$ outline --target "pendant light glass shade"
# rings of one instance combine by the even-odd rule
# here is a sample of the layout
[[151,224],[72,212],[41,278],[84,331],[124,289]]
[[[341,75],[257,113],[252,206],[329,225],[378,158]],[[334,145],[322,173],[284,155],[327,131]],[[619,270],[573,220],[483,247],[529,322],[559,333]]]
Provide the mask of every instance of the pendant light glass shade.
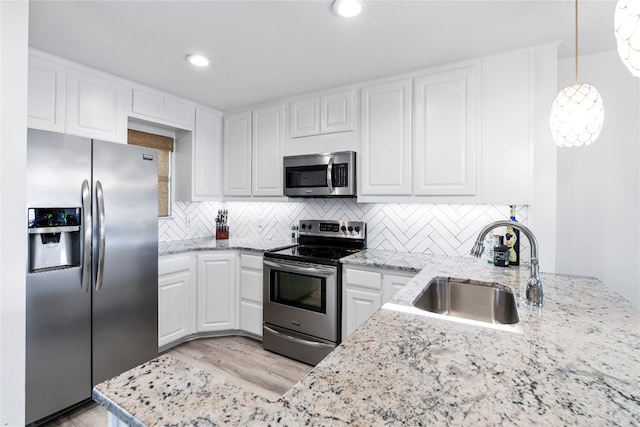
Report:
[[604,120],[604,111],[602,98],[598,91],[591,85],[578,82],[578,0],[575,0],[575,83],[561,90],[553,103],[550,118],[550,126],[553,139],[558,147],[577,147],[594,143],[600,135]]
[[640,77],[640,0],[619,0],[617,3],[614,16],[614,28],[617,44],[618,52],[622,61],[634,76]]
[[561,147],[574,147],[592,144],[598,137],[601,131],[604,120],[604,112],[602,99],[598,91],[591,85],[578,83],[567,87],[560,91],[553,104],[550,117],[550,125],[554,142]]

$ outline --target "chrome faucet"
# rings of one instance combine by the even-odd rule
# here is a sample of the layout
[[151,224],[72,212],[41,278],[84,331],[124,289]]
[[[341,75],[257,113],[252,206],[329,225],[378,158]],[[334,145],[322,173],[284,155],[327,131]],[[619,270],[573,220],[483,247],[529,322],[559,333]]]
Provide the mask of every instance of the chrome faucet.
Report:
[[518,223],[508,220],[501,220],[490,223],[481,230],[475,243],[471,251],[472,256],[480,257],[484,250],[484,240],[487,234],[496,227],[511,227],[520,230],[529,240],[531,248],[530,271],[530,276],[527,283],[526,294],[527,304],[539,307],[543,307],[543,289],[539,271],[538,252],[538,247],[537,240],[530,229]]

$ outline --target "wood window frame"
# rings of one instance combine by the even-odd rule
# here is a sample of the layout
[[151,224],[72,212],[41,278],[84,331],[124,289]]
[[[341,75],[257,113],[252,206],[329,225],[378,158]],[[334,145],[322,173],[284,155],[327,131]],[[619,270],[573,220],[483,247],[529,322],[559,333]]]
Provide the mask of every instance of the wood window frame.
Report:
[[128,129],[128,133],[127,144],[151,148],[158,150],[158,218],[165,218],[171,216],[171,205],[172,193],[171,189],[172,171],[172,155],[175,143],[174,138],[136,130],[132,129]]

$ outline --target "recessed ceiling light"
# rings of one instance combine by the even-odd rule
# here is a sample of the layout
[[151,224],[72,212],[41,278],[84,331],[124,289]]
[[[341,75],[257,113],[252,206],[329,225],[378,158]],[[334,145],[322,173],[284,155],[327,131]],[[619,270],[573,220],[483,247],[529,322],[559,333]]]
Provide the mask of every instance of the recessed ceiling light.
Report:
[[186,56],[186,60],[190,62],[193,65],[200,67],[204,67],[209,66],[212,62],[211,58],[207,57],[203,55],[195,54],[190,54]]
[[359,0],[333,0],[332,8],[335,14],[342,17],[353,17],[359,14],[362,10],[362,2]]

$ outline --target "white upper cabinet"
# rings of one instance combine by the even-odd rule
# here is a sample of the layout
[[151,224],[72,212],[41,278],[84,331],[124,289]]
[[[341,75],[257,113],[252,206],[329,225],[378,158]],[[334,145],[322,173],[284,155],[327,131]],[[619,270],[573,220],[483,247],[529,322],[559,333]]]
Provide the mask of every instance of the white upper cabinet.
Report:
[[175,200],[182,201],[202,201],[219,200],[221,195],[222,129],[222,114],[218,111],[202,108],[198,108],[196,112],[196,119],[195,132],[177,130],[174,155],[175,173]]
[[65,129],[65,89],[66,67],[62,64],[47,60],[30,53],[28,68],[28,127],[37,129],[63,133]]
[[312,98],[295,101],[290,103],[290,137],[294,138],[333,133],[353,131],[353,89],[341,92],[333,93]]
[[224,117],[224,137],[223,142],[224,146],[223,155],[223,194],[226,196],[251,196],[251,165],[252,161],[251,146],[251,111],[243,112],[229,115]]
[[202,109],[197,109],[196,114],[195,141],[195,150],[193,158],[193,162],[195,166],[194,176],[195,184],[194,194],[205,199],[210,196],[219,196],[221,193],[221,175],[220,171],[221,167],[222,140],[222,115],[218,113]]
[[160,122],[168,122],[168,124],[177,124],[180,128],[189,129],[193,129],[194,121],[194,106],[188,102],[166,97],[161,94],[134,88],[132,92],[132,111],[134,116],[138,116],[142,118],[147,117],[160,120]]
[[285,110],[284,104],[255,109],[252,115],[252,147],[253,151],[252,174],[252,196],[283,196],[283,166]]
[[125,96],[127,92],[123,83],[85,71],[69,68],[67,72],[66,111],[66,133],[115,142],[126,143],[127,133],[127,123],[125,109]]
[[414,78],[413,190],[414,195],[446,196],[455,195],[476,195],[476,109],[477,98],[476,79],[476,66],[470,66],[421,76]]
[[33,128],[122,143],[126,143],[127,131],[126,102],[125,98],[127,91],[125,83],[118,78],[71,63],[48,54],[31,49],[29,53],[28,84],[28,126]]
[[[482,63],[482,140],[483,150],[482,175],[483,189],[482,202],[489,204],[529,204],[531,200],[530,194],[531,190],[530,179],[533,161],[533,122],[536,112],[534,107],[533,92],[533,66],[535,50],[527,50],[488,57]],[[540,113],[548,117],[548,109]]]
[[358,191],[360,195],[411,195],[411,143],[412,139],[411,122],[411,79],[403,79],[365,87],[361,91],[361,145],[358,168],[361,172]]
[[291,128],[290,132],[292,138],[302,137],[316,135],[320,134],[320,97],[291,102],[291,114],[290,118]]
[[346,91],[322,96],[320,98],[321,113],[320,118],[320,131],[322,134],[353,131],[353,90]]

